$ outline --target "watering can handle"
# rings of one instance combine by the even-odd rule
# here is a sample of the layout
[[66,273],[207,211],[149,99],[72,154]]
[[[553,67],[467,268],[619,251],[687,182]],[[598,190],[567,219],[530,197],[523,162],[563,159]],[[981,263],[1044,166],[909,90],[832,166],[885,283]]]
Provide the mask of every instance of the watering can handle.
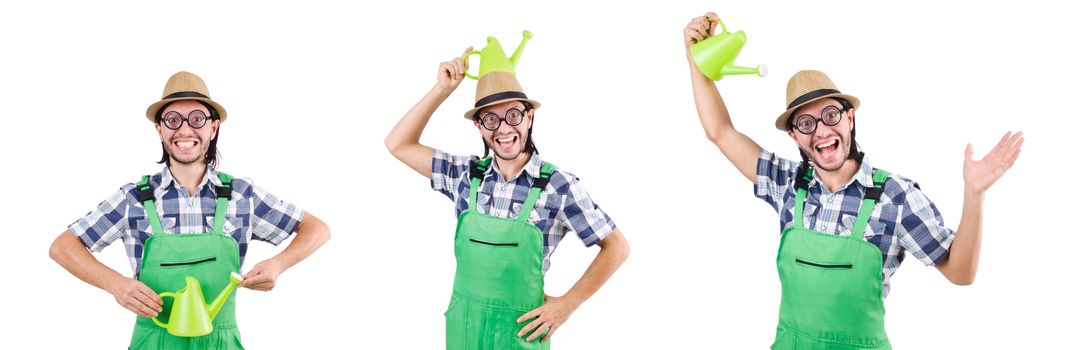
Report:
[[[478,51],[470,51],[465,53],[462,58],[463,58],[463,63],[468,66],[468,64],[467,60],[470,55],[480,55],[482,51],[476,50]],[[478,80],[480,76],[475,76],[470,74],[468,68],[467,71],[463,73],[468,77],[474,80]]]
[[[709,22],[717,22],[719,25],[721,29],[721,33],[728,33],[727,28],[724,23],[721,19],[717,19],[707,18]],[[710,34],[715,34],[713,33],[712,33]]]
[[[163,328],[168,328],[168,324],[166,323],[161,322],[158,318],[154,317],[151,317],[152,321],[156,323],[158,325]],[[176,294],[171,292],[164,292],[159,294],[160,299],[161,298],[166,297],[176,298]]]

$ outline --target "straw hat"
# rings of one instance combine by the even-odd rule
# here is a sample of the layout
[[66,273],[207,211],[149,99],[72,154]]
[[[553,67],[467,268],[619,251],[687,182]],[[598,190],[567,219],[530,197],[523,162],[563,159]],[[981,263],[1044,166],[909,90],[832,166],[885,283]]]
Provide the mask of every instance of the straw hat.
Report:
[[219,104],[211,99],[205,82],[199,77],[192,73],[184,71],[180,71],[171,76],[166,84],[160,101],[154,103],[149,106],[146,111],[146,116],[150,122],[155,123],[155,118],[158,110],[170,102],[182,100],[196,100],[210,105],[217,110],[220,122],[224,122],[227,115],[226,110]]
[[495,71],[483,75],[478,79],[475,104],[474,108],[465,113],[465,118],[472,120],[475,113],[482,108],[512,101],[526,101],[532,104],[534,108],[540,108],[540,103],[530,99],[526,96],[513,73],[501,71]]
[[791,77],[787,85],[787,95],[786,99],[787,109],[776,120],[775,124],[777,129],[787,131],[786,124],[788,118],[799,108],[807,104],[824,98],[837,97],[848,100],[856,110],[860,103],[859,99],[853,96],[841,93],[827,75],[822,72],[814,70],[804,70],[798,72]]

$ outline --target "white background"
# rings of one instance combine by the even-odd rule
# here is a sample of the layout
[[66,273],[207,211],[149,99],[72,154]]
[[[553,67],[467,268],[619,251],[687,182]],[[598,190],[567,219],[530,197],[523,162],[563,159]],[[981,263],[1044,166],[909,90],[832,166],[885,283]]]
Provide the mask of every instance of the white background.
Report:
[[[960,219],[962,192],[961,166],[966,142],[983,156],[1007,130],[1024,130],[1027,140],[1018,163],[986,195],[981,269],[975,284],[959,288],[909,255],[894,278],[887,302],[887,330],[896,349],[1045,348],[1058,341],[1063,307],[1060,277],[1061,227],[1062,69],[1060,9],[1040,2],[1009,1],[1000,3],[896,1],[879,5],[849,2],[682,2],[600,5],[583,2],[375,2],[362,4],[226,2],[39,2],[6,4],[0,14],[0,78],[3,217],[1,347],[114,349],[127,346],[134,318],[108,294],[76,279],[46,257],[54,237],[125,183],[160,170],[158,137],[143,115],[172,73],[185,69],[200,75],[231,115],[220,132],[221,169],[256,183],[317,215],[332,227],[333,239],[310,258],[283,274],[274,292],[241,291],[238,311],[244,342],[249,349],[324,348],[441,348],[452,273],[453,206],[424,179],[388,155],[382,141],[393,124],[434,85],[437,65],[494,34],[511,53],[526,28],[534,33],[517,68],[524,89],[544,104],[537,114],[535,138],[544,158],[581,177],[595,201],[614,218],[632,246],[631,256],[604,288],[574,313],[553,339],[555,349],[642,348],[766,348],[773,339],[779,291],[774,262],[779,224],[769,206],[751,195],[751,186],[704,137],[693,107],[681,31],[691,18],[714,9],[733,31],[746,30],[748,43],[736,64],[768,64],[769,77],[731,76],[718,83],[737,127],[766,148],[796,159],[793,141],[771,125],[783,108],[786,80],[799,69],[821,69],[830,75],[841,89],[862,99],[857,115],[858,139],[874,165],[917,180],[953,228]],[[473,104],[474,81],[466,80],[430,121],[422,143],[462,155],[482,152],[475,129],[460,115]],[[568,290],[597,252],[570,236],[561,243],[547,277],[547,293],[558,296]],[[95,256],[116,271],[131,274],[122,245],[117,243]],[[258,241],[251,245],[246,269],[281,250]]]

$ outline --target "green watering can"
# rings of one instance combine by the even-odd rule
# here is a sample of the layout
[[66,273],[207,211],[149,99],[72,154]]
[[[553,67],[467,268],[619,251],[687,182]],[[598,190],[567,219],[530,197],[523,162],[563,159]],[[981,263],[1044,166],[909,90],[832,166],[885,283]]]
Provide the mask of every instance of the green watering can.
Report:
[[720,34],[715,35],[692,46],[690,50],[692,58],[697,66],[704,75],[714,80],[720,80],[724,75],[757,74],[763,77],[767,75],[767,69],[764,64],[754,68],[734,66],[733,62],[746,42],[746,35],[742,30],[732,33],[728,32],[723,21],[711,19],[710,22],[718,22],[722,30]]
[[471,55],[480,55],[480,62],[479,75],[471,75],[468,71],[464,74],[470,78],[476,80],[482,75],[493,72],[500,71],[515,73],[515,68],[527,42],[533,35],[527,30],[523,32],[523,39],[513,54],[510,58],[506,57],[502,47],[498,40],[494,37],[488,37],[486,46],[482,50],[466,52],[463,56],[463,62]]
[[166,329],[171,335],[186,337],[193,337],[207,335],[213,331],[212,320],[224,304],[236,286],[242,282],[242,277],[234,271],[230,276],[230,282],[210,304],[206,304],[199,281],[194,276],[186,276],[186,287],[176,292],[164,292],[159,294],[160,297],[173,297],[174,301],[168,323],[164,323],[155,317],[151,319],[158,325]]

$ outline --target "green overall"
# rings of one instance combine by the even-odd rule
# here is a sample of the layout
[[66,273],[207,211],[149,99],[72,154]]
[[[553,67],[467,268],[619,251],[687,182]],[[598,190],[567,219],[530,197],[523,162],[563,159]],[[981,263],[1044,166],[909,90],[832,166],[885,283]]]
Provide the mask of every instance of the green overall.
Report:
[[[136,186],[140,191],[140,200],[143,204],[151,225],[152,235],[144,244],[139,280],[158,293],[176,291],[185,287],[185,276],[193,276],[199,280],[206,298],[211,301],[228,284],[230,272],[239,272],[240,262],[238,243],[223,231],[230,193],[232,177],[219,171],[219,177],[224,185],[216,188],[217,197],[215,214],[211,233],[198,234],[182,234],[164,233],[155,205],[154,190],[149,183],[149,177],[145,176]],[[180,337],[169,334],[167,330],[155,324],[152,319],[138,316],[129,349],[243,349],[235,318],[235,290],[213,320],[213,333],[197,337]],[[167,323],[173,298],[163,298],[163,310],[157,318]]]
[[804,176],[797,178],[793,225],[783,231],[777,259],[777,266],[782,288],[778,328],[772,349],[810,349],[833,350],[856,349],[891,349],[884,326],[885,311],[882,296],[882,254],[879,248],[863,239],[864,232],[876,202],[882,193],[885,182],[890,173],[876,169],[874,176],[874,188],[867,189],[850,236],[835,235],[807,229],[803,222],[804,203],[807,195],[807,187],[812,177],[812,170],[807,169]]
[[477,349],[549,349],[549,342],[541,343],[539,337],[530,342],[518,337],[519,330],[529,322],[517,323],[520,316],[544,303],[543,254],[543,232],[527,221],[536,201],[555,169],[552,165],[544,162],[536,179],[516,218],[512,219],[497,217],[477,212],[478,192],[484,173],[491,164],[491,156],[470,169],[469,208],[460,214],[456,230],[455,243],[456,270],[452,295],[446,315],[446,341],[448,350]]

